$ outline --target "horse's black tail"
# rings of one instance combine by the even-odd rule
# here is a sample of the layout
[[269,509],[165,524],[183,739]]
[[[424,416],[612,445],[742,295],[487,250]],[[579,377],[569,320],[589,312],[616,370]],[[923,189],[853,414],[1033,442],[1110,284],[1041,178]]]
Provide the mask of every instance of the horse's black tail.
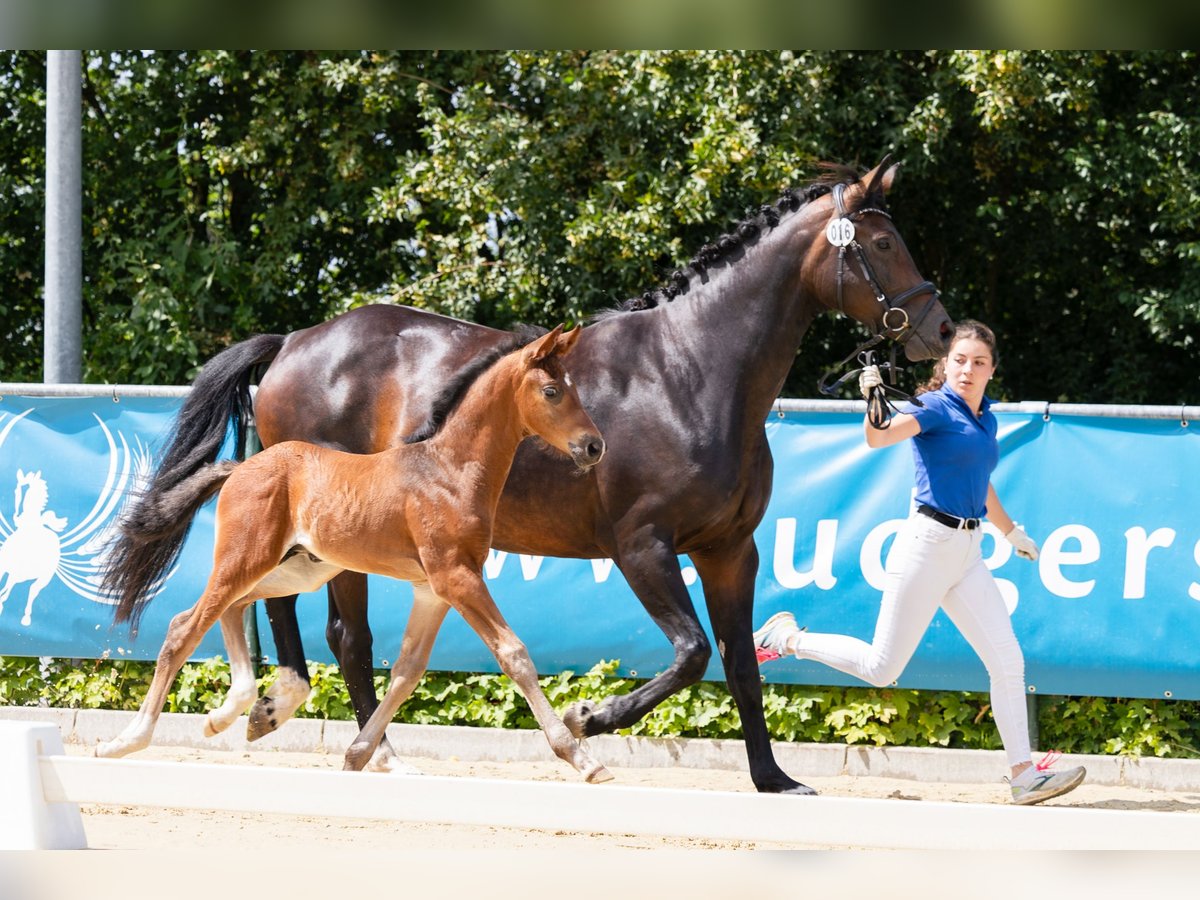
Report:
[[[196,510],[217,490],[229,472],[217,477],[214,469],[196,481],[188,481],[216,460],[232,420],[235,431],[235,454],[241,458],[251,408],[250,381],[255,368],[273,360],[283,345],[283,335],[258,335],[224,350],[207,363],[197,377],[168,438],[160,462],[150,482],[132,501],[122,516],[120,536],[107,548],[101,591],[118,599],[115,622],[131,621],[134,631],[145,603],[177,559]],[[178,518],[173,524],[162,519],[163,510],[171,510]]]

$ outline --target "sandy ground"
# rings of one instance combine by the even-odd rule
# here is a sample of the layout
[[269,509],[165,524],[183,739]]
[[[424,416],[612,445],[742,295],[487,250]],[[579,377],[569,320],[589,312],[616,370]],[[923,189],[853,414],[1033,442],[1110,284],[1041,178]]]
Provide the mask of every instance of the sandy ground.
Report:
[[[520,829],[386,822],[365,819],[329,818],[111,806],[85,806],[82,810],[90,847],[112,849],[244,850],[248,839],[301,850],[305,847],[362,851],[484,850],[571,849],[712,849],[717,850],[800,849],[790,845],[647,836],[553,832]],[[1002,782],[991,784],[924,783],[908,780],[844,776],[805,779],[823,795],[880,799],[1007,803],[1007,786]],[[1200,792],[1172,792],[1084,783],[1078,790],[1045,804],[1200,815]],[[295,767],[340,770],[341,755],[274,751],[225,751],[152,746],[133,757],[146,760]],[[579,782],[578,774],[559,761],[503,763],[407,758],[427,775]],[[616,784],[668,788],[732,791],[753,791],[749,778],[744,772],[681,768],[612,768]],[[82,746],[67,744],[67,753],[76,755],[88,752]]]

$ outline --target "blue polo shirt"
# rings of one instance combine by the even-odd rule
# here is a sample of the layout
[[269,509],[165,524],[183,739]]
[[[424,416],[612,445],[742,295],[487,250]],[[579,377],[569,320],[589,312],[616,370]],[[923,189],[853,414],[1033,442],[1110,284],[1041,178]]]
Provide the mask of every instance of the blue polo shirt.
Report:
[[990,410],[991,402],[985,395],[981,405],[981,414],[977,417],[964,401],[947,384],[938,390],[921,395],[922,408],[910,403],[903,411],[914,416],[920,425],[920,433],[912,440],[916,475],[916,502],[962,518],[985,517],[987,492],[991,474],[999,460],[996,418]]

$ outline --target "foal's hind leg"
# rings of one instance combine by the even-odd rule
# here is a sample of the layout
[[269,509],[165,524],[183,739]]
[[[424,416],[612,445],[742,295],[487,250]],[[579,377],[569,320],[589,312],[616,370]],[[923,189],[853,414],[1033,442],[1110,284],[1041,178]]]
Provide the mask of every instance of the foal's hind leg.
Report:
[[249,717],[246,736],[248,741],[254,741],[276,730],[289,719],[310,694],[311,685],[296,616],[296,595],[287,597],[269,598],[265,602],[269,622],[275,641],[278,660],[275,679],[267,693],[253,705]]
[[526,698],[554,753],[582,773],[586,781],[596,783],[611,780],[612,776],[605,767],[591,757],[556,714],[541,688],[536,670],[525,646],[511,629],[499,611],[479,574],[463,566],[448,579],[445,596],[453,596],[456,600],[456,607],[492,652],[504,673],[509,676]]
[[221,615],[220,624],[229,660],[231,672],[231,685],[223,702],[217,709],[210,711],[205,722],[204,731],[205,737],[210,737],[226,729],[255,702],[257,695],[257,685],[245,633],[245,612],[252,607],[250,603],[242,602],[233,605]]
[[414,600],[412,610],[403,635],[401,648],[393,667],[388,690],[346,752],[344,770],[360,770],[370,762],[373,769],[377,763],[378,753],[386,739],[386,729],[396,712],[413,691],[427,668],[430,655],[438,632],[448,610],[446,603],[435,595],[428,584],[414,584]]
[[158,657],[151,685],[140,709],[133,721],[114,739],[97,745],[95,752],[97,757],[120,757],[144,748],[150,744],[153,731],[172,684],[182,666],[220,615],[221,605],[212,601],[208,590],[192,609],[180,613],[172,619]]

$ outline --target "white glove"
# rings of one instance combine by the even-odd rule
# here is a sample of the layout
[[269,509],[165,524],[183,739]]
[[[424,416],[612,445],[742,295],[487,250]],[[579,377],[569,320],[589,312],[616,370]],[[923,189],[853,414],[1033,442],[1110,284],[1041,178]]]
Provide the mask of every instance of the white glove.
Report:
[[1028,536],[1020,526],[1015,526],[1004,536],[1015,549],[1018,556],[1031,560],[1037,560],[1040,551],[1035,541]]
[[863,398],[869,400],[871,389],[882,384],[883,380],[878,365],[870,365],[863,368],[859,376],[859,388]]

